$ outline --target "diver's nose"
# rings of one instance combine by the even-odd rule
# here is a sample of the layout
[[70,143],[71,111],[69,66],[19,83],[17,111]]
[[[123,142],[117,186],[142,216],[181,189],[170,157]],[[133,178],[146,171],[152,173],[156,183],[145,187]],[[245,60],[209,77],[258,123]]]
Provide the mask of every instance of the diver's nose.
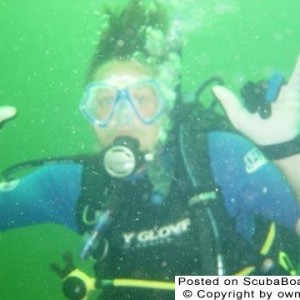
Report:
[[128,102],[127,99],[120,99],[119,103],[117,105],[114,116],[115,122],[119,125],[125,126],[128,125],[132,124],[133,117],[132,113],[133,114],[132,108]]

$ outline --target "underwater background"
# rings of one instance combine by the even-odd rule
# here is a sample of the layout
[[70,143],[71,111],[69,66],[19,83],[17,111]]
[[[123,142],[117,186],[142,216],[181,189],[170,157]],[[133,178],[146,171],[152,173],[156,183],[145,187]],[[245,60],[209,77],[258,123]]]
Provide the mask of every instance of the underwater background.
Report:
[[[0,132],[0,170],[17,163],[33,159],[92,152],[96,147],[90,127],[78,111],[78,107],[85,81],[85,74],[103,22],[100,0],[54,0],[50,1],[36,0],[0,0],[0,105],[15,105],[19,113],[16,119],[8,123]],[[172,7],[175,16],[184,20],[188,23],[186,36],[184,41],[182,87],[185,92],[193,91],[200,83],[212,76],[221,76],[227,85],[238,93],[240,88],[245,81],[266,79],[276,71],[281,71],[288,79],[300,50],[300,31],[299,0],[278,1],[270,0],[195,0],[167,1]],[[61,254],[69,250],[78,255],[82,240],[78,235],[61,226],[45,224],[0,233],[0,300],[23,299],[63,300],[60,279],[48,269],[51,262],[62,263]],[[122,7],[126,1],[109,0],[117,8]],[[84,267],[91,271],[91,262],[77,262]],[[206,92],[204,99],[211,101],[211,92]]]

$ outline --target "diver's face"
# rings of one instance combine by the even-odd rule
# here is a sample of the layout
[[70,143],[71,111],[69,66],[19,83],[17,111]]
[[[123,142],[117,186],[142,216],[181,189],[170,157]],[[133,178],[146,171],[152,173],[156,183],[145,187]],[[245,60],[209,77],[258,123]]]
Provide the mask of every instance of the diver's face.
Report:
[[90,105],[95,112],[98,123],[94,127],[101,146],[105,148],[111,145],[115,138],[122,136],[128,136],[137,139],[140,144],[140,150],[145,151],[152,151],[155,147],[158,141],[158,137],[162,119],[161,113],[162,109],[162,102],[153,80],[153,73],[147,68],[136,63],[128,61],[124,62],[116,61],[111,61],[98,68],[93,77],[93,85],[91,86],[93,101],[97,103],[96,105]]

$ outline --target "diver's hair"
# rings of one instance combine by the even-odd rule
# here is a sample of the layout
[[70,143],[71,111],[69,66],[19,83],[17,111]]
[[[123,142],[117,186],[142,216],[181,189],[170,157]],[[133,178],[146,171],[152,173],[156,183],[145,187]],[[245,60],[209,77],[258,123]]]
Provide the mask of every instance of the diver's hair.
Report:
[[129,0],[125,8],[120,12],[117,11],[106,5],[104,7],[104,12],[106,17],[107,23],[101,34],[100,39],[90,65],[87,76],[87,82],[91,81],[94,73],[98,67],[111,60],[130,60],[138,52],[140,56],[147,57],[148,55],[148,51],[146,46],[147,40],[147,30],[150,28],[155,30],[159,30],[165,35],[169,28],[170,23],[167,9],[158,0],[149,1],[133,0]]

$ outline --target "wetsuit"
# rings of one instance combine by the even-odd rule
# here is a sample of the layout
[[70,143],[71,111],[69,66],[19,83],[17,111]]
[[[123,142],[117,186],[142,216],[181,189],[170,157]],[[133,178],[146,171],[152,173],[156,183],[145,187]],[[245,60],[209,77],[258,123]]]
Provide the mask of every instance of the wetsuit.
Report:
[[[120,187],[119,197],[122,197],[115,220],[105,235],[105,243],[109,243],[109,250],[104,260],[98,263],[102,270],[95,271],[100,276],[113,277],[126,277],[171,280],[174,274],[211,274],[211,269],[205,269],[206,253],[199,254],[201,239],[196,239],[199,232],[194,230],[199,224],[193,222],[192,211],[187,208],[187,200],[193,196],[185,187],[184,176],[180,176],[181,167],[175,167],[174,178],[171,183],[170,192],[161,204],[151,202],[151,184],[146,176],[123,181]],[[255,232],[255,222],[257,215],[275,221],[287,228],[293,230],[299,217],[299,211],[295,197],[285,180],[272,163],[268,162],[250,142],[235,134],[222,132],[211,132],[208,137],[208,150],[213,177],[221,192],[224,205],[230,220],[234,223],[235,237],[241,236],[250,243]],[[77,207],[81,192],[83,168],[80,164],[67,163],[46,166],[20,179],[18,183],[1,189],[0,198],[0,226],[2,230],[39,223],[49,222],[63,224],[74,230],[79,231],[80,227],[74,213]],[[149,292],[149,298],[159,299],[159,296]],[[228,265],[229,271],[234,271],[235,266]]]

